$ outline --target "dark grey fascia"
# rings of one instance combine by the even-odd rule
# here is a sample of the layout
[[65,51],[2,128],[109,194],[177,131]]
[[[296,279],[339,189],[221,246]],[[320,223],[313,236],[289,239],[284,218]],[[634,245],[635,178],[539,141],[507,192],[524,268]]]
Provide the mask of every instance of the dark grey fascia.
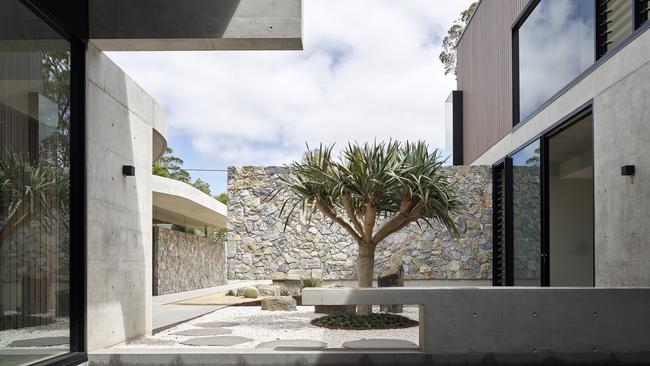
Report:
[[161,51],[184,50],[302,50],[302,0],[116,0],[89,0],[89,39],[104,51]]

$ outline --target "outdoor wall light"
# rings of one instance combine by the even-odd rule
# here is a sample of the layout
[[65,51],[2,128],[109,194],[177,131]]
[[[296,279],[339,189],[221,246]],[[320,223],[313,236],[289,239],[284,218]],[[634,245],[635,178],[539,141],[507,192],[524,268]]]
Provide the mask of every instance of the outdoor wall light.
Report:
[[125,176],[135,176],[135,167],[130,165],[123,165],[122,168],[122,174]]
[[635,165],[625,165],[621,167],[621,175],[624,176],[634,176],[635,174]]

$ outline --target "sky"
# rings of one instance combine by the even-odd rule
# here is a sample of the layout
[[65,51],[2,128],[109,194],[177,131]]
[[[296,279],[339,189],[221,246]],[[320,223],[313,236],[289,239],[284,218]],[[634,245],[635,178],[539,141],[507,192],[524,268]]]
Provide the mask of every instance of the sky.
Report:
[[[322,142],[341,148],[349,141],[363,142],[376,140],[425,141],[433,148],[445,149],[445,100],[456,85],[455,76],[445,76],[442,64],[438,61],[442,40],[452,23],[472,0],[303,0],[303,51],[274,51],[128,52],[112,52],[107,55],[159,102],[167,112],[168,144],[185,162],[184,167],[197,169],[225,169],[230,166],[255,165],[282,165],[301,158],[307,146],[316,146]],[[191,172],[192,176],[210,182],[213,194],[225,191],[227,174],[222,172]]]

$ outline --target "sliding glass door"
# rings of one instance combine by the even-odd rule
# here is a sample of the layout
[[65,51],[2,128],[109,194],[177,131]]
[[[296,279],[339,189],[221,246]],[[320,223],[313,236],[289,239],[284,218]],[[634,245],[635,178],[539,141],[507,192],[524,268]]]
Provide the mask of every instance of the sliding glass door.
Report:
[[71,44],[18,0],[0,0],[0,96],[0,365],[19,365],[28,364],[71,352],[71,306],[77,306],[71,302],[71,211],[71,128],[73,124],[72,99],[72,57]]

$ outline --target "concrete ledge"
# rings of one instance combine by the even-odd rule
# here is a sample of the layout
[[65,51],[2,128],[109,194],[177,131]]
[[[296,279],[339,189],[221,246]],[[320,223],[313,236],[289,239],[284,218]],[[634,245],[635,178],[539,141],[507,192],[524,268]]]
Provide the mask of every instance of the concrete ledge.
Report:
[[599,353],[567,354],[556,354],[543,352],[523,354],[427,354],[416,352],[388,350],[389,351],[352,352],[339,350],[333,351],[283,351],[271,352],[267,350],[229,349],[218,350],[192,349],[158,349],[154,350],[124,350],[95,352],[88,355],[88,366],[146,366],[178,365],[197,366],[212,365],[229,366],[252,365],[363,365],[400,365],[404,366],[431,365],[564,365],[644,365],[650,363],[650,352],[627,354]]
[[302,301],[304,305],[383,304],[397,304],[420,305],[420,349],[428,354],[524,354],[547,353],[558,355],[602,353],[641,354],[650,349],[650,288],[528,288],[506,287],[456,287],[452,288],[382,288],[354,289],[304,289]]

